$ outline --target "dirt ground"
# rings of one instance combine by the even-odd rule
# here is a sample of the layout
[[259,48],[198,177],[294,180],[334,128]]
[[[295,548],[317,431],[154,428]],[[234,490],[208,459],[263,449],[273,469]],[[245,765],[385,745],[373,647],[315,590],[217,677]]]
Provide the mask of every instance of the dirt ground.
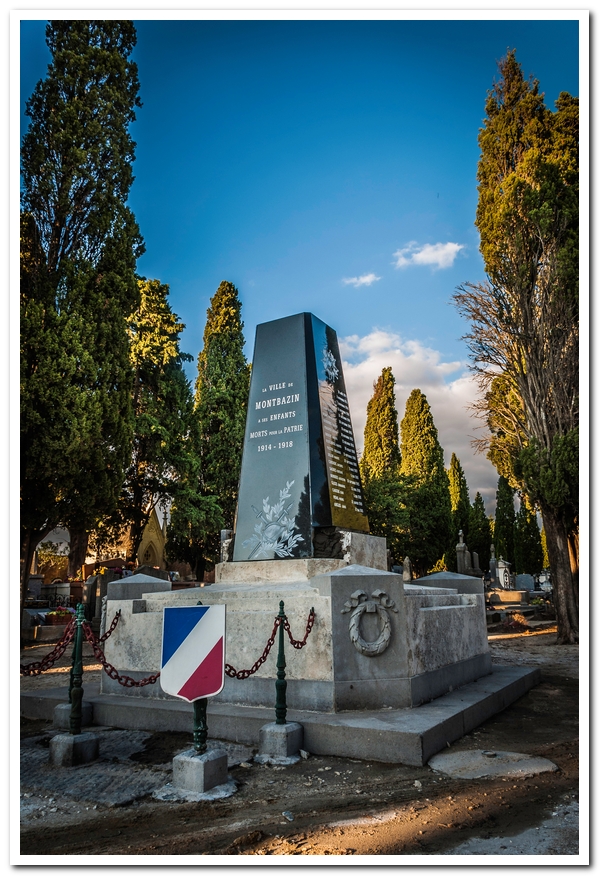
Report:
[[[21,855],[84,855],[105,856],[376,855],[438,856],[451,854],[528,855],[577,855],[578,747],[578,646],[554,646],[555,631],[490,638],[493,663],[540,665],[543,682],[511,706],[451,746],[453,751],[482,750],[510,751],[549,758],[559,770],[517,780],[504,778],[457,779],[425,767],[411,767],[342,758],[311,756],[290,767],[253,764],[250,749],[229,772],[238,789],[234,796],[209,802],[177,803],[157,801],[148,795],[121,808],[49,793],[22,783]],[[158,770],[167,779],[172,756],[191,746],[191,735],[179,733],[150,733],[127,758],[132,771]],[[64,657],[51,674],[22,680],[22,689],[63,685],[69,663]],[[52,728],[49,723],[21,719],[22,738],[46,748]],[[89,651],[85,655],[84,685],[99,677],[99,669]],[[38,660],[52,648],[47,645],[23,649],[22,663]]]

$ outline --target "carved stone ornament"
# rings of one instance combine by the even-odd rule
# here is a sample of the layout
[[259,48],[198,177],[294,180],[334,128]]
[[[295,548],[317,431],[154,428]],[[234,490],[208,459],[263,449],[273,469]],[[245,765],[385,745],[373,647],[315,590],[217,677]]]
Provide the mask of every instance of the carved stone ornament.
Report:
[[[388,611],[398,612],[394,602],[384,591],[378,589],[372,593],[371,597],[364,591],[358,590],[353,593],[345,604],[341,613],[351,612],[349,624],[349,630],[350,638],[355,648],[364,656],[373,657],[382,654],[388,647],[391,637],[391,623]],[[360,619],[365,612],[378,614],[381,624],[381,629],[378,638],[372,642],[368,642],[360,635]]]

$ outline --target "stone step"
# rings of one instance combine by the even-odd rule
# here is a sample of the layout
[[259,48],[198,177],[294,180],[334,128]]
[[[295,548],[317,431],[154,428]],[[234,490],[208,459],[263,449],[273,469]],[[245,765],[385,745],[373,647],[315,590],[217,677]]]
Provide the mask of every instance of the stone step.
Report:
[[[289,709],[286,720],[301,723],[304,729],[304,748],[314,755],[338,756],[417,766],[425,765],[429,758],[513,703],[541,681],[541,669],[521,666],[494,666],[491,673],[419,707],[326,713]],[[84,701],[92,704],[94,725],[149,731],[180,731],[193,733],[193,706],[181,700],[153,700],[99,693],[99,685],[89,685],[84,688]],[[243,706],[208,701],[209,738],[242,743],[258,747],[260,727],[274,720],[274,708]],[[36,690],[21,693],[21,716],[53,720],[55,706],[67,702],[67,687],[59,690]]]

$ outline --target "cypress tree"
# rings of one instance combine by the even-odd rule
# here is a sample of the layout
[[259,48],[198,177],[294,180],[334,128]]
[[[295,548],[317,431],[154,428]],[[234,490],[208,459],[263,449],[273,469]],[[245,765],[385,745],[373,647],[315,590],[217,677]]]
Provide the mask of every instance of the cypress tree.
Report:
[[394,387],[395,381],[392,370],[390,367],[384,369],[374,385],[373,395],[368,404],[364,436],[364,447],[360,465],[366,507],[371,534],[387,538],[386,542],[393,564],[402,560],[404,554],[405,534],[408,528],[407,493],[411,479],[400,475],[400,458],[398,417],[395,401]]
[[441,559],[447,549],[451,530],[451,508],[448,475],[444,467],[443,452],[430,408],[425,395],[418,389],[414,389],[407,400],[404,418],[401,423],[401,474],[411,477],[413,485],[408,497],[409,532],[406,541],[406,550],[418,575],[424,575]]
[[496,506],[494,538],[496,557],[504,559],[511,563],[514,569],[515,558],[514,551],[515,516],[514,503],[514,490],[504,476],[499,477],[496,495]]
[[492,540],[491,535],[490,522],[486,514],[484,502],[481,494],[477,492],[471,508],[469,523],[469,538],[468,547],[471,553],[477,552],[479,559],[479,565],[482,571],[486,572],[489,568],[490,552],[490,548]]
[[367,416],[364,433],[364,448],[360,463],[361,475],[365,483],[371,478],[380,478],[384,475],[398,475],[401,460],[399,444],[398,415],[396,408],[394,389],[395,381],[391,367],[386,367],[374,385],[374,391],[367,407]]
[[178,338],[185,327],[168,304],[169,287],[156,280],[139,279],[140,305],[128,318],[131,363],[133,374],[131,393],[135,424],[131,455],[120,499],[118,515],[119,521],[125,528],[125,543],[128,562],[135,562],[142,536],[153,509],[158,506],[167,507],[175,499],[193,461],[195,446],[193,439],[193,398],[190,385],[183,370],[183,363],[192,357],[180,351]]
[[130,373],[125,317],[138,299],[134,260],[144,251],[135,220],[126,203],[133,176],[134,144],[128,132],[139,102],[136,64],[128,60],[136,41],[134,25],[128,21],[77,21],[51,21],[45,31],[52,58],[46,78],[38,83],[25,109],[31,123],[22,143],[21,160],[21,511],[22,599],[26,590],[32,556],[39,541],[59,523],[68,526],[81,557],[90,527],[115,507],[133,431],[129,397]]
[[515,574],[524,573],[534,575],[541,573],[544,560],[540,530],[535,512],[527,508],[523,501],[515,519]]
[[468,529],[469,525],[470,503],[467,481],[459,459],[453,451],[448,472],[451,512],[451,530],[448,548],[445,556],[447,568],[452,571],[456,571],[456,545],[458,541],[460,531],[462,530],[465,542],[469,546],[469,538]]
[[[202,348],[198,357],[198,370],[195,391],[195,408],[199,426],[200,474],[199,495],[215,497],[222,512],[224,528],[233,529],[236,509],[249,389],[250,369],[243,352],[244,342],[241,307],[236,286],[223,280],[212,298],[208,309]],[[207,560],[217,561],[219,551],[219,532],[215,530],[202,539],[201,550]]]

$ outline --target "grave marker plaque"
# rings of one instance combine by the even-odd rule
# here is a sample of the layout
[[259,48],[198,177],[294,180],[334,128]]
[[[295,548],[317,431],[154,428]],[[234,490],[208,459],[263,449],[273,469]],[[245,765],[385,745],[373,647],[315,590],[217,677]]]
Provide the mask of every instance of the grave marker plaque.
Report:
[[336,332],[312,314],[304,313],[257,325],[238,501],[233,560],[238,561],[313,557],[312,533],[315,528],[332,527],[369,532]]

